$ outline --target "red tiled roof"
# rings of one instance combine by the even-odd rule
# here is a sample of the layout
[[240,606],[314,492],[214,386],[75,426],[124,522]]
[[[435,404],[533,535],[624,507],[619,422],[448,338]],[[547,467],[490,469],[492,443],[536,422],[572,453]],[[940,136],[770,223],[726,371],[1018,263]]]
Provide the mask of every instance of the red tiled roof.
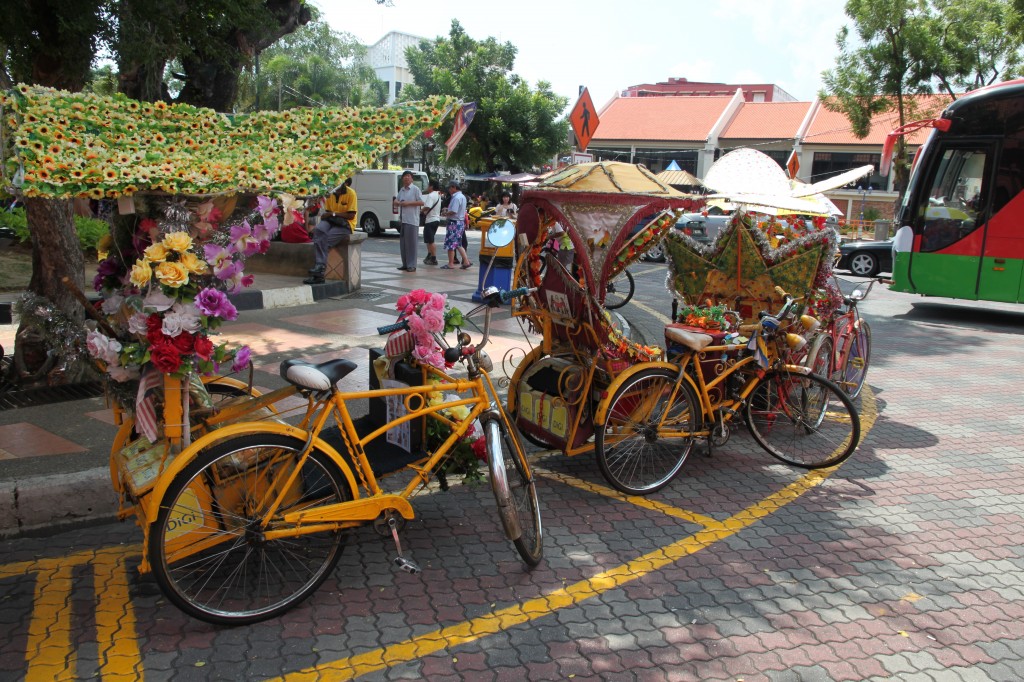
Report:
[[610,103],[606,110],[600,113],[600,122],[592,141],[633,140],[702,141],[707,139],[708,134],[732,98],[728,97],[645,97],[641,98],[617,98]]
[[[888,112],[876,115],[873,119],[871,129],[867,137],[860,139],[854,136],[849,122],[844,114],[830,111],[821,105],[814,116],[804,140],[806,144],[883,145],[886,135],[898,126],[898,113]],[[948,97],[937,95],[924,95],[915,97],[916,111],[908,121],[938,116],[951,101]],[[932,129],[926,128],[905,137],[908,144],[922,144]]]
[[720,136],[720,139],[790,139],[795,138],[800,125],[812,104],[808,102],[766,102],[754,103],[746,102],[741,107],[733,119]]

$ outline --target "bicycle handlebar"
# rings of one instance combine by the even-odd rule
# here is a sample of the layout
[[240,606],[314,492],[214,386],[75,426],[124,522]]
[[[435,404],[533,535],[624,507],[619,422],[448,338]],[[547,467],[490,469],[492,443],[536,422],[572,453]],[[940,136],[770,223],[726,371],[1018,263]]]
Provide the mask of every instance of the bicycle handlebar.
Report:
[[408,329],[408,320],[402,320],[392,324],[380,326],[377,329],[378,334],[382,335],[391,333],[397,331]]
[[512,299],[528,295],[533,289],[526,287],[521,287],[510,291],[502,290],[498,293],[502,303],[509,303]]

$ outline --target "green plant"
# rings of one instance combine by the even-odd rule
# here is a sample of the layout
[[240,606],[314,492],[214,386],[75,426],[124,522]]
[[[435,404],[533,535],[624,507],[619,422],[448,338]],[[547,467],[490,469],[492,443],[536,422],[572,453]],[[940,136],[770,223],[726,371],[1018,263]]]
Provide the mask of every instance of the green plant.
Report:
[[106,221],[98,219],[85,217],[75,216],[75,220],[76,228],[80,244],[83,251],[96,251],[98,241],[110,231],[110,225]]
[[11,211],[0,212],[0,226],[5,226],[14,230],[20,242],[26,242],[29,236],[28,232],[27,221],[24,208],[18,208]]
[[882,218],[882,214],[879,209],[871,206],[867,206],[863,211],[863,217],[864,221],[868,222],[872,222],[878,220]]
[[[98,219],[79,216],[75,216],[74,218],[80,245],[83,251],[95,251],[98,241],[110,231],[110,225],[105,221]],[[17,208],[12,211],[0,213],[0,226],[7,226],[14,230],[20,243],[27,243],[30,238],[28,223],[24,208]]]

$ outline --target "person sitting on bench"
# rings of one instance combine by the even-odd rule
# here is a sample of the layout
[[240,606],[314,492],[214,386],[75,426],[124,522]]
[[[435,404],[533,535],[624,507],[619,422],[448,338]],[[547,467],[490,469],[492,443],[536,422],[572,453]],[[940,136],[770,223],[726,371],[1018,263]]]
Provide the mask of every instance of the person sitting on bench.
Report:
[[306,284],[319,284],[324,283],[329,250],[349,237],[353,233],[358,210],[356,193],[351,187],[351,177],[336,187],[326,199],[320,215],[320,220],[313,232],[312,238],[315,254],[315,265],[309,271],[310,277],[302,281]]

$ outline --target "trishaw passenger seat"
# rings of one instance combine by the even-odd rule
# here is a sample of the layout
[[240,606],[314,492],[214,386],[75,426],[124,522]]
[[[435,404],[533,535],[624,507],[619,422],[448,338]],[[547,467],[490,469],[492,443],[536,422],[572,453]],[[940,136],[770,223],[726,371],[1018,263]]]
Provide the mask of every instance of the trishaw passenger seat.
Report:
[[665,329],[665,336],[668,341],[680,344],[696,352],[702,351],[712,343],[713,337],[707,334],[693,332],[676,327],[672,325],[668,325]]
[[318,391],[327,390],[358,367],[353,361],[345,359],[335,359],[316,364],[300,359],[289,359],[282,362],[280,368],[280,376],[293,385]]

